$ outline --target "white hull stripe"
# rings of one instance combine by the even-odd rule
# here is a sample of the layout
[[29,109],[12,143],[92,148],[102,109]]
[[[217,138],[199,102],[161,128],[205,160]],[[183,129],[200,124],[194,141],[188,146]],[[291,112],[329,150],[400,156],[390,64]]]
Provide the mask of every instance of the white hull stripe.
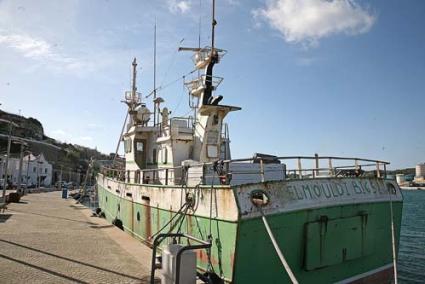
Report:
[[390,263],[386,265],[373,270],[360,274],[357,275],[343,280],[335,283],[336,284],[343,284],[350,283],[355,281],[372,275],[388,269],[393,267],[393,265],[394,264]]

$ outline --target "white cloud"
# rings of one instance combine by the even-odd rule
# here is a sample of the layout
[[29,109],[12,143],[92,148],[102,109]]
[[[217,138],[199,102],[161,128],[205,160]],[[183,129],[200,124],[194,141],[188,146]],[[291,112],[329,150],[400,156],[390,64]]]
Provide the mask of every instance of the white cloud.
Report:
[[87,141],[91,141],[94,139],[92,137],[88,136],[81,136],[83,137],[79,137],[79,140],[87,142]]
[[241,4],[240,1],[241,0],[227,0],[225,1],[228,5],[235,6],[239,6]]
[[367,9],[361,6],[354,0],[269,0],[265,7],[253,11],[254,18],[257,20],[265,20],[273,28],[279,31],[287,42],[293,43],[306,42],[311,44],[315,44],[322,38],[341,33],[351,35],[359,34],[368,32],[373,25],[376,19],[374,15]]
[[55,136],[68,137],[68,135],[65,131],[61,129],[58,129],[53,131],[52,130],[51,135]]
[[26,36],[14,34],[15,35],[4,35],[0,34],[0,43],[15,49],[21,52],[25,57],[34,58],[48,57],[52,56],[51,46],[46,41],[33,38]]
[[95,129],[100,127],[98,124],[94,123],[88,123],[87,126],[88,128]]
[[184,13],[188,12],[191,8],[191,4],[189,1],[185,0],[180,1],[176,0],[167,0],[168,8],[172,13],[178,13],[176,12]]
[[78,71],[90,69],[90,64],[89,62],[65,55],[58,51],[55,51],[55,46],[43,39],[33,37],[23,34],[6,34],[0,31],[0,46],[4,46],[12,49],[20,53],[25,57],[46,64],[50,67],[70,71]]

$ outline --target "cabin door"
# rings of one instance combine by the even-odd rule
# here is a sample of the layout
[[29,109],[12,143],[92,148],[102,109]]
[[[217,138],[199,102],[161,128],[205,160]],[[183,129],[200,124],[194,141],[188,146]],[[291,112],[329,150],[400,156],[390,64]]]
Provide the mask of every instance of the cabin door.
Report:
[[135,159],[136,163],[140,169],[145,169],[146,167],[146,140],[144,139],[135,139],[134,142],[135,155]]

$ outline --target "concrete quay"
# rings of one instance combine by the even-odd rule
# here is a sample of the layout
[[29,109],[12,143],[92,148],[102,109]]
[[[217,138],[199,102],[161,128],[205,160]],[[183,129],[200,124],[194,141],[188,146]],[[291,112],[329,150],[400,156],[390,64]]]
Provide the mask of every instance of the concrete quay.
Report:
[[91,217],[91,211],[85,207],[77,204],[73,199],[61,199],[61,191],[28,194],[22,197],[20,203],[10,203],[7,210],[0,214],[0,283],[149,283],[151,250],[124,232],[106,222],[106,220],[96,217]]

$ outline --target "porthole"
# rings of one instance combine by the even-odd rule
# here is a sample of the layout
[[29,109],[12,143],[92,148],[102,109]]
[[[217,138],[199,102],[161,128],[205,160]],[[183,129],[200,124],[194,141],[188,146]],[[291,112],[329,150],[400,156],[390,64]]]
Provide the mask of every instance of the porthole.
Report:
[[268,205],[270,201],[269,197],[266,192],[265,192],[262,190],[253,190],[250,197],[253,204],[258,207],[262,207]]
[[136,217],[138,222],[140,222],[140,212],[137,212],[137,216]]
[[389,193],[393,195],[396,195],[396,190],[395,186],[391,183],[387,183],[387,188]]

